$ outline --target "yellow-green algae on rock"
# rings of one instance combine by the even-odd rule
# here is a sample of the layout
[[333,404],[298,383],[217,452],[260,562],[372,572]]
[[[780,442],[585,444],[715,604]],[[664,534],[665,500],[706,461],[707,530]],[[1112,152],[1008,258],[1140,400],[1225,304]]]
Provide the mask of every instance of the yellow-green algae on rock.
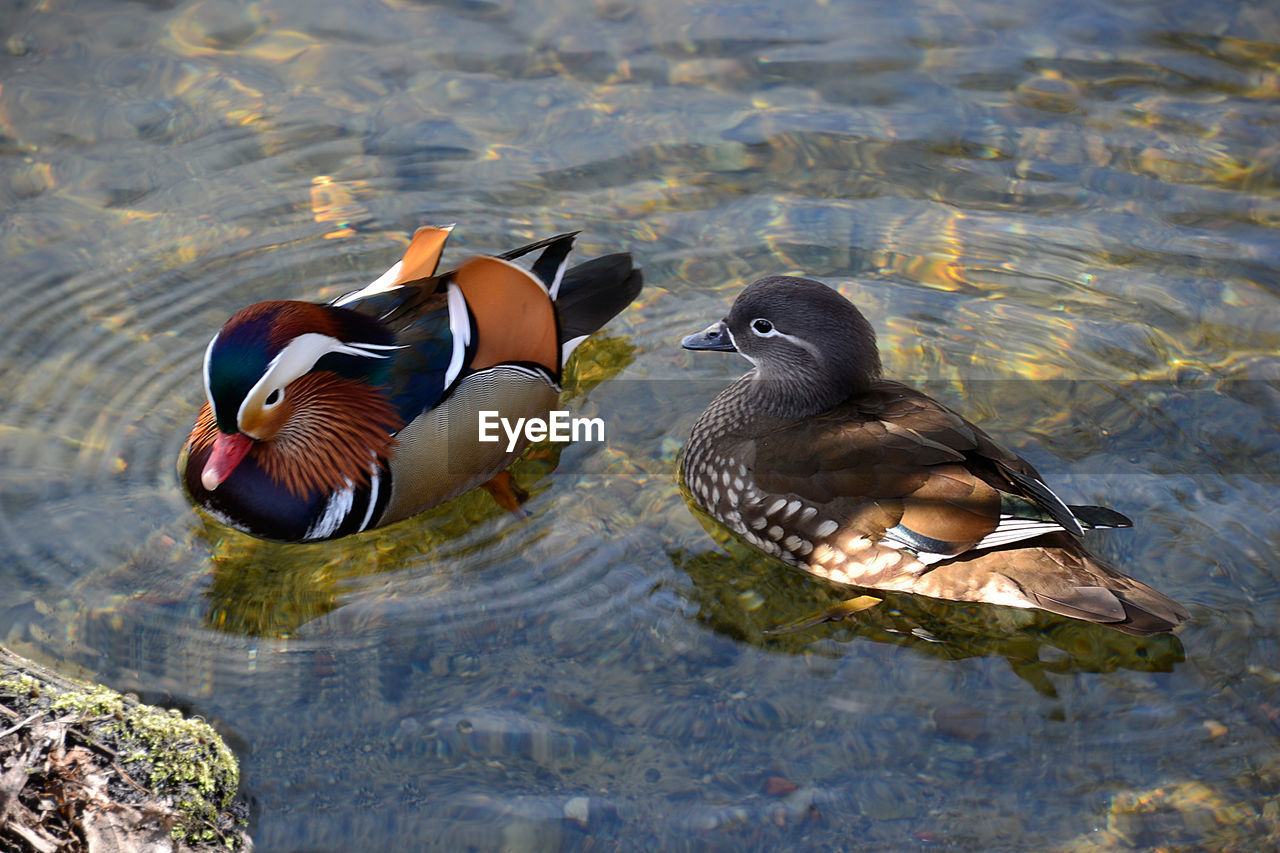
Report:
[[[0,646],[0,761],[4,764],[4,792],[19,800],[25,789],[57,787],[63,795],[77,791],[83,801],[54,813],[37,805],[23,826],[10,808],[0,836],[17,834],[32,845],[32,835],[43,835],[43,843],[82,836],[89,850],[184,850],[251,849],[244,831],[245,807],[234,800],[239,781],[238,763],[221,738],[205,720],[185,717],[178,710],[157,709],[103,686],[62,677]],[[32,802],[40,802],[40,791],[28,790]],[[84,849],[75,845],[55,849]]]

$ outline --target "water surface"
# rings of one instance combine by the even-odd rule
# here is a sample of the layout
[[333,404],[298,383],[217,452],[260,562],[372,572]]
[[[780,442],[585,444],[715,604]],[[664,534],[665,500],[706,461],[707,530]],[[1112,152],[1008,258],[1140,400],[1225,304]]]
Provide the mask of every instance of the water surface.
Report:
[[[206,715],[240,753],[258,850],[567,849],[1268,849],[1278,845],[1277,494],[1280,399],[1280,145],[1280,16],[1268,4],[1237,2],[731,2],[511,0],[118,3],[3,3],[0,106],[0,639],[43,662]],[[201,398],[199,361],[210,336],[237,307],[266,298],[329,299],[380,274],[418,224],[458,222],[446,261],[578,228],[580,257],[630,249],[647,272],[645,296],[581,350],[565,406],[607,420],[608,443],[535,447],[516,469],[531,494],[526,521],[503,514],[482,491],[388,529],[321,546],[282,546],[248,540],[195,513],[179,490],[174,463]],[[1194,618],[1176,635],[1141,640],[1047,615],[897,596],[847,622],[775,637],[767,632],[846,596],[709,534],[682,502],[672,467],[695,416],[746,362],[679,350],[678,338],[720,317],[743,282],[768,273],[805,273],[840,287],[877,325],[886,371],[956,406],[1037,465],[1069,501],[1115,505],[1137,526],[1090,539],[1097,552],[1187,604]]]

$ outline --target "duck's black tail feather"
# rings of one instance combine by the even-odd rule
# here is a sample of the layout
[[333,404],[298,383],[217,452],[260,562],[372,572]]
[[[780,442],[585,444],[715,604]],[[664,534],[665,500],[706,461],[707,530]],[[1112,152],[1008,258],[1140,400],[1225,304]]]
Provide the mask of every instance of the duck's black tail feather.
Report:
[[1128,528],[1133,526],[1132,520],[1120,513],[1107,507],[1088,505],[1069,505],[1068,508],[1085,529]]
[[555,303],[560,322],[559,339],[561,344],[593,333],[628,306],[639,294],[643,285],[642,271],[634,266],[630,253],[618,253],[597,258],[573,267],[564,273]]

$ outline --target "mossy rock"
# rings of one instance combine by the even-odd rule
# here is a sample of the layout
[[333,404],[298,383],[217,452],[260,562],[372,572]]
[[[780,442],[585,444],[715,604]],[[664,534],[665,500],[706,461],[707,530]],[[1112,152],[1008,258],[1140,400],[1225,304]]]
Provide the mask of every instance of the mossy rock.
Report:
[[0,829],[0,848],[106,853],[178,851],[245,850],[253,847],[244,830],[247,808],[235,798],[239,781],[238,762],[217,733],[203,720],[145,704],[107,688],[59,676],[0,646],[0,801],[4,806]]

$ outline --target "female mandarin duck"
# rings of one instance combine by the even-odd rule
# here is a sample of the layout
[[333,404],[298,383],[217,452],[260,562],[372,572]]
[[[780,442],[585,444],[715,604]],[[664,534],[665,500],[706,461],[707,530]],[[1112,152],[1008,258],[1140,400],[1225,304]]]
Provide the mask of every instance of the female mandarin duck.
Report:
[[[628,254],[614,254],[565,270],[574,234],[561,235],[492,257],[473,257],[453,272],[435,273],[450,228],[420,228],[401,260],[373,283],[328,305],[276,300],[249,306],[232,316],[209,344],[204,359],[205,404],[199,414],[183,460],[185,484],[195,503],[226,524],[261,538],[292,542],[332,539],[401,520],[483,484],[508,508],[516,508],[505,469],[528,443],[478,442],[478,412],[490,409],[509,419],[543,417],[558,402],[560,371],[575,346],[627,306],[638,294],[643,283]],[[542,249],[530,272],[511,261]]]
[[882,379],[874,331],[862,314],[838,292],[809,279],[777,276],[757,280],[741,292],[724,320],[682,340],[687,349],[739,352],[755,367],[719,395],[697,421],[681,461],[681,477],[692,498],[708,513],[756,548],[831,581],[866,588],[903,591],[939,598],[1033,608],[1106,625],[1138,637],[1169,630],[1190,616],[1181,605],[1145,584],[1117,572],[1087,553],[1079,540],[1086,528],[1132,526],[1125,516],[1103,507],[1065,505],[1045,484],[1035,468],[956,413],[910,387]]

